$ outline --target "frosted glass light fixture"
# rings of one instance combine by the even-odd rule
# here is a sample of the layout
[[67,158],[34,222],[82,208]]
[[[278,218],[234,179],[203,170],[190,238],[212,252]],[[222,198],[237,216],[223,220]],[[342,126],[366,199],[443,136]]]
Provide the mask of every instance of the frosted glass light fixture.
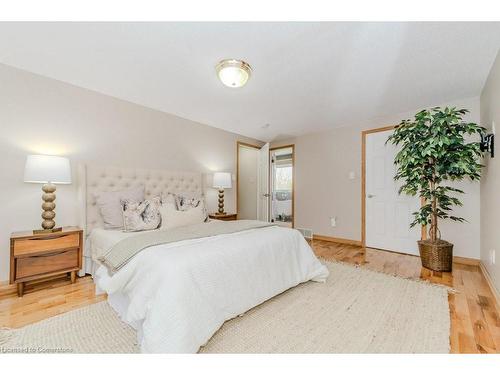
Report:
[[232,88],[236,88],[244,86],[247,82],[250,77],[252,69],[249,64],[241,60],[230,59],[226,59],[221,61],[217,64],[216,69],[218,76],[222,83],[227,86]]

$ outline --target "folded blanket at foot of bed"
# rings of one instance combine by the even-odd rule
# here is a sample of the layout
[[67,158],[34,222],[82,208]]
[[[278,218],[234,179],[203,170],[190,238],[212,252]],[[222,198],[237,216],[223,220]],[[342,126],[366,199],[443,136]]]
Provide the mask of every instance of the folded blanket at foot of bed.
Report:
[[229,222],[221,221],[214,221],[207,223],[203,223],[165,230],[160,230],[148,231],[123,239],[112,247],[105,254],[98,256],[97,261],[103,264],[109,271],[112,274],[116,272],[126,264],[137,254],[148,247],[181,241],[239,232],[252,229],[268,227],[275,224],[252,220],[238,220]]

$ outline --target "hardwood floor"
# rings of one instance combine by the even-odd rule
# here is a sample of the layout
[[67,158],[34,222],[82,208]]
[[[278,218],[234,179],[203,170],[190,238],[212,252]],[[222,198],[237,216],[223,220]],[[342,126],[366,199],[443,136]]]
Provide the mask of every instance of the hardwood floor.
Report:
[[[457,292],[449,296],[451,323],[451,331],[450,340],[452,353],[500,353],[500,311],[484,277],[477,266],[456,264],[452,273],[433,272],[422,268],[418,257],[372,249],[317,240],[313,240],[312,246],[317,255],[324,258],[355,264],[374,270],[407,278],[423,279],[435,283],[443,284],[454,288]],[[89,277],[78,278],[77,283],[71,284],[66,278],[51,283],[49,288],[45,282],[26,287],[26,294],[20,298],[16,296],[16,289],[11,286],[0,286],[0,327],[19,327],[83,306],[105,300],[106,296],[95,296],[93,280]]]
[[312,246],[316,254],[321,257],[353,264],[357,264],[370,269],[407,278],[420,279],[452,287],[456,292],[449,295],[451,322],[450,340],[452,353],[500,353],[500,310],[490,289],[478,266],[459,264],[454,264],[452,273],[431,271],[421,267],[419,257],[385,251],[348,245],[343,245],[324,241],[314,240]]
[[0,327],[16,328],[87,305],[105,300],[105,295],[95,296],[95,286],[91,277],[87,276],[82,278],[77,278],[76,283],[72,285],[69,279],[63,276],[62,278],[52,281],[47,281],[25,286],[25,293],[23,297],[17,297],[17,289],[7,285],[0,286]]

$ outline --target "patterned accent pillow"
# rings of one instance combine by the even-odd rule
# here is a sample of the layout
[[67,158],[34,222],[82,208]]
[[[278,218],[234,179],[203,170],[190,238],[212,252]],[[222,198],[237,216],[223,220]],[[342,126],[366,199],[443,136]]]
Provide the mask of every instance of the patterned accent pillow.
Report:
[[201,199],[197,198],[190,198],[182,196],[176,195],[176,204],[179,211],[186,211],[192,208],[194,208],[198,207],[201,202]]
[[128,200],[122,201],[123,207],[123,212],[124,232],[131,232],[149,230],[157,229],[160,225],[161,221],[161,216],[160,212],[161,200],[158,196],[151,199],[139,202]]
[[188,193],[181,193],[175,195],[176,204],[178,211],[187,211],[201,206],[205,219],[208,217],[205,201],[203,197],[198,197]]

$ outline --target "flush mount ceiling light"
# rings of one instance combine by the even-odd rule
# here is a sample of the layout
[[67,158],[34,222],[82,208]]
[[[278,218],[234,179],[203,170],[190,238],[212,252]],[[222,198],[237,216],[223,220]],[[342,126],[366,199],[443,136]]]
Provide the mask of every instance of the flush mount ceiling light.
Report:
[[229,87],[234,88],[240,87],[244,86],[250,77],[252,69],[249,64],[241,60],[230,59],[226,59],[219,62],[216,66],[216,70],[219,78],[223,84]]

